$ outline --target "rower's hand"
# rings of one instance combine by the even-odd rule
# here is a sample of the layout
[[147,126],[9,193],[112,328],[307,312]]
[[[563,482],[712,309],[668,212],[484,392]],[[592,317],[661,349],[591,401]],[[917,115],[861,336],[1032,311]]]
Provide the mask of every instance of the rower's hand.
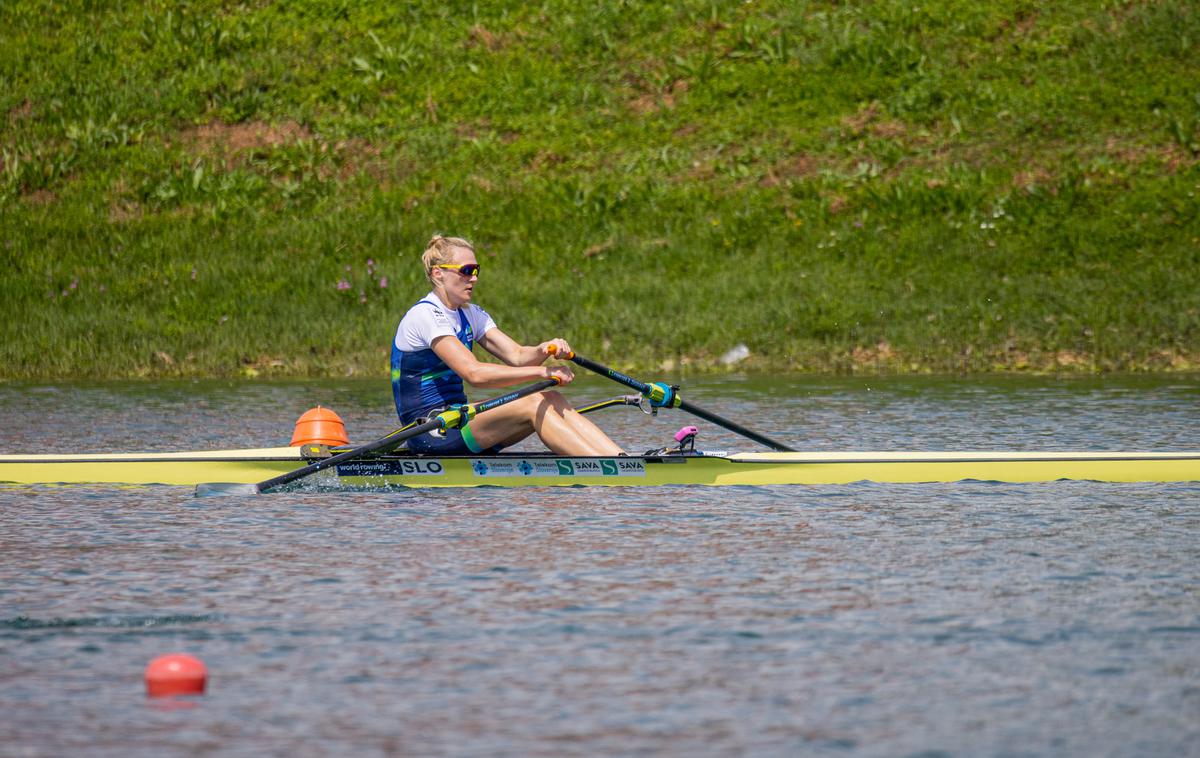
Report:
[[538,349],[544,362],[549,357],[556,357],[561,360],[567,360],[569,356],[573,355],[573,352],[565,339],[560,338],[556,338],[538,345]]
[[564,385],[569,383],[573,380],[574,375],[570,367],[557,365],[544,368],[546,378],[550,378],[557,379],[560,385]]

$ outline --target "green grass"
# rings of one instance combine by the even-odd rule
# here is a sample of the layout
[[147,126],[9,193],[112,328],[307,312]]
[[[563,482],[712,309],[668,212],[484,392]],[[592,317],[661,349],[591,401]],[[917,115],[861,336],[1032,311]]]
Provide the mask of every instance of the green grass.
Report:
[[386,374],[387,347],[400,314],[426,291],[417,256],[435,230],[476,240],[486,270],[477,298],[509,333],[528,342],[562,334],[583,353],[633,370],[713,369],[724,351],[744,343],[752,356],[738,368],[810,371],[1170,370],[1200,366],[1200,10],[1187,0],[1036,3],[1026,1],[569,3],[215,2],[14,2],[0,4],[0,318],[0,378]]

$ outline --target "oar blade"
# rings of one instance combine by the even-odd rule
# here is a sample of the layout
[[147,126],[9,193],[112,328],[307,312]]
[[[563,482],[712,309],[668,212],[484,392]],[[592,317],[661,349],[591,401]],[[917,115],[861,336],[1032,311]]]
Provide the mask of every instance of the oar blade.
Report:
[[231,483],[201,483],[196,486],[195,497],[230,496],[254,496],[262,493],[258,484]]

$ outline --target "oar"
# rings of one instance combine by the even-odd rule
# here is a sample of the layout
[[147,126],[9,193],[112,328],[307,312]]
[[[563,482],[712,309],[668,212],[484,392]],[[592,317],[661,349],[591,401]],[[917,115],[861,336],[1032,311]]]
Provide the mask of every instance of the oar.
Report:
[[792,448],[743,426],[682,399],[679,395],[676,388],[661,382],[647,383],[642,382],[589,359],[571,353],[560,357],[568,359],[580,366],[607,377],[636,390],[649,399],[653,407],[675,407],[730,430],[775,450],[783,452],[796,452]]
[[475,403],[451,407],[424,423],[399,429],[375,441],[332,456],[256,484],[202,483],[196,486],[196,495],[225,494],[249,495],[262,493],[308,476],[319,471],[374,452],[381,452],[396,448],[405,441],[421,434],[440,429],[458,428],[466,424],[477,415],[526,396],[537,393],[557,385],[559,380],[553,378],[541,381],[505,395]]

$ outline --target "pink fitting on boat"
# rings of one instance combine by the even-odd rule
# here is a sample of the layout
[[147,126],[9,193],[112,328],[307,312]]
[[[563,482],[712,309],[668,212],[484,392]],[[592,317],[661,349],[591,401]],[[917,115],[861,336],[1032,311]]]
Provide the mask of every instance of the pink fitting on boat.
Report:
[[674,436],[675,440],[681,444],[687,437],[696,435],[699,429],[695,426],[683,426]]

